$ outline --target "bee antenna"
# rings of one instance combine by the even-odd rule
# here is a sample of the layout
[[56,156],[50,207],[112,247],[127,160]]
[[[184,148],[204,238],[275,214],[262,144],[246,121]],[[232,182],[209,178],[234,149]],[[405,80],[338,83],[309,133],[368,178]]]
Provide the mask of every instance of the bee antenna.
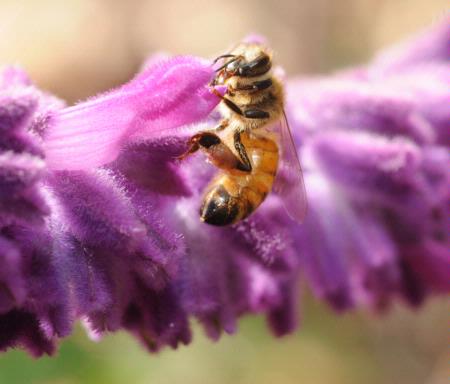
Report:
[[220,71],[226,67],[230,64],[240,59],[242,57],[238,56],[233,56],[234,58],[225,63],[217,69],[216,68],[215,72],[219,72]]
[[236,57],[236,55],[230,54],[224,54],[222,55],[221,55],[214,59],[213,64],[217,63],[217,61],[221,60],[219,59],[234,57],[232,58]]

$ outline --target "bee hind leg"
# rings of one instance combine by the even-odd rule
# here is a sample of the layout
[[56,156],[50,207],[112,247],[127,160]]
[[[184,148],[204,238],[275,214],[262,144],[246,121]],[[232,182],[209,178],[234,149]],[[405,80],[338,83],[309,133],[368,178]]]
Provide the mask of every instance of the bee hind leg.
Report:
[[[241,161],[221,139],[214,132],[208,131],[210,132],[200,132],[191,137],[189,141],[189,148],[185,153],[178,157],[179,160],[182,160],[191,154],[201,149],[206,155],[212,164],[221,169],[230,170],[235,169],[246,172],[251,172],[251,164],[245,151],[243,144],[239,142],[240,149],[237,154],[245,160]],[[238,131],[237,135],[241,135]]]
[[212,133],[206,132],[200,132],[191,137],[188,142],[188,149],[184,153],[177,157],[178,160],[183,160],[188,156],[194,153],[203,147],[207,149],[213,145],[217,145],[221,142],[220,138],[216,135]]
[[237,130],[234,134],[234,145],[236,150],[239,155],[241,161],[238,163],[236,168],[242,171],[247,172],[251,172],[252,170],[252,165],[247,154],[245,147],[241,141],[241,132]]
[[191,154],[197,151],[202,147],[208,149],[210,146],[220,144],[221,142],[220,138],[212,132],[219,132],[223,130],[228,127],[229,123],[229,119],[224,119],[210,132],[201,132],[196,134],[189,139],[188,143],[189,149],[177,158],[180,160],[182,160]]

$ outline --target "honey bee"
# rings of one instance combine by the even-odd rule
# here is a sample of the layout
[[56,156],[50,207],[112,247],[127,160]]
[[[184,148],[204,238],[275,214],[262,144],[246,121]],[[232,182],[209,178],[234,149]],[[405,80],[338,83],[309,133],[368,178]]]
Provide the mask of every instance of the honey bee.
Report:
[[218,126],[211,130],[197,133],[188,141],[189,148],[182,158],[199,150],[203,151],[211,163],[221,170],[207,187],[200,210],[200,219],[206,223],[221,226],[232,224],[244,219],[256,210],[272,190],[279,194],[290,217],[300,223],[306,214],[306,197],[301,168],[284,110],[284,95],[282,83],[272,72],[272,53],[267,47],[257,43],[241,43],[229,53],[220,56],[213,62],[217,65],[221,64],[216,70],[216,75],[211,84],[213,86],[221,85],[226,86],[226,93],[222,95],[216,92],[221,99],[220,108],[223,117]]

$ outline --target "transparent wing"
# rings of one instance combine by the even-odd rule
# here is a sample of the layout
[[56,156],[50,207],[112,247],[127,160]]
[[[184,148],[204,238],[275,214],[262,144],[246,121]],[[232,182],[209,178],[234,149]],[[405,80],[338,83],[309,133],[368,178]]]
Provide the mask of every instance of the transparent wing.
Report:
[[283,115],[280,121],[274,128],[278,133],[280,145],[280,157],[279,164],[273,190],[281,197],[288,215],[294,220],[298,222],[302,222],[306,214],[307,208],[306,192],[304,184],[302,171],[298,157],[296,147],[291,134],[285,113],[283,111]]

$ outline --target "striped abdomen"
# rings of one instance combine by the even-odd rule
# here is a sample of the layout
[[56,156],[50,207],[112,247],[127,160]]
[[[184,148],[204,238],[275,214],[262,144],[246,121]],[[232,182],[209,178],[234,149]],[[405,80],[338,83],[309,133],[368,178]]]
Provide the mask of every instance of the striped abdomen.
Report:
[[247,173],[237,170],[229,170],[221,172],[210,184],[208,188],[200,210],[201,218],[204,222],[211,224],[220,226],[235,223],[249,216],[263,201],[272,188],[278,165],[278,147],[274,140],[264,137],[255,137],[251,136],[247,133],[241,133],[241,140],[244,145],[252,165],[252,169],[251,173]]

